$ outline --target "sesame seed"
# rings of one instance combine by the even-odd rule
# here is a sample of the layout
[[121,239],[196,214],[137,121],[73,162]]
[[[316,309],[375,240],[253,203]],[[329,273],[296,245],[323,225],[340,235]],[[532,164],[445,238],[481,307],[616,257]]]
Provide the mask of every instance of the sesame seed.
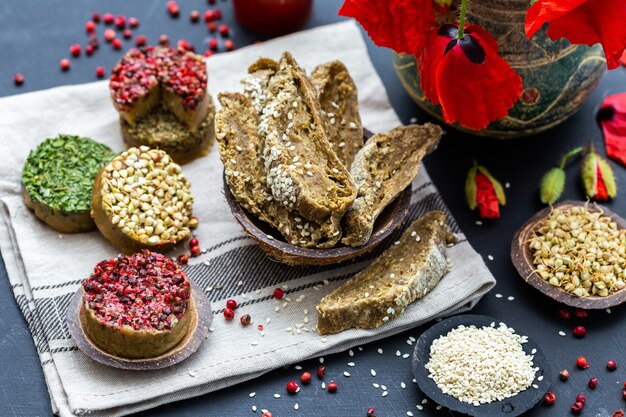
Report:
[[415,415],[410,411],[407,411],[406,414],[407,416],[412,417]]
[[189,376],[194,377],[195,377],[197,376],[196,372],[192,371],[190,371],[188,372]]
[[374,383],[372,384],[374,388],[379,388],[380,386],[380,384],[376,383]]
[[385,390],[382,394],[382,397],[386,397],[388,394],[387,390],[386,392]]
[[510,182],[506,182],[505,184],[505,188],[509,189],[511,185]]
[[401,388],[405,389],[406,388],[406,384],[403,382],[402,381],[400,385],[401,387]]
[[507,298],[509,301],[513,301],[515,298],[516,297],[510,296]]
[[256,393],[257,392],[251,392],[248,394],[250,398],[251,398],[255,397]]
[[257,410],[257,406],[253,405],[251,408],[253,412],[256,412]]
[[406,353],[402,355],[403,360],[404,359],[407,359],[410,355],[409,353]]
[[373,377],[375,377],[377,374],[375,370],[373,369],[371,369],[370,372]]
[[297,403],[294,404],[294,409],[297,410],[299,409],[299,404]]
[[559,331],[558,334],[563,337],[567,335],[566,334],[564,331]]
[[352,367],[356,366],[355,365],[355,363],[354,362],[351,362],[347,363],[347,366]]
[[491,261],[495,260],[493,259],[495,258],[491,255],[488,255],[487,258]]
[[498,293],[494,295],[496,296],[494,297],[498,298],[502,298],[503,296],[503,295]]
[[481,226],[483,225],[483,222],[479,220],[476,220],[475,223],[476,225]]
[[277,393],[275,393],[274,396],[274,398],[278,399],[281,398],[281,395]]
[[345,377],[350,377],[350,373],[349,373],[346,371],[344,371],[343,374]]
[[353,350],[350,349],[348,353],[349,353],[349,357],[350,355],[351,357],[355,355],[354,354]]
[[399,357],[401,356],[401,353],[398,349],[396,352],[396,356]]
[[383,353],[383,349],[382,348],[378,348],[377,351],[378,353],[382,355]]

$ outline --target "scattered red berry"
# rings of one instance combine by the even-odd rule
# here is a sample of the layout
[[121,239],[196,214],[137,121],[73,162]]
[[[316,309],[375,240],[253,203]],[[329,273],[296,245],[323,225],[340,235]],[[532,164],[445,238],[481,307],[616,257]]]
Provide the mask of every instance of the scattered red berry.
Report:
[[569,372],[566,368],[559,373],[559,376],[562,381],[566,381],[569,377]]
[[367,417],[376,417],[376,413],[374,408],[373,407],[369,407],[367,411]]
[[62,71],[66,71],[70,69],[71,64],[69,60],[70,59],[65,58],[63,59],[61,59],[59,65]]
[[216,19],[220,20],[222,17],[222,13],[221,9],[215,9],[215,15]]
[[139,26],[139,20],[135,17],[131,17],[128,19],[128,23],[131,28],[135,28]]
[[85,46],[85,53],[87,57],[91,56],[95,52],[95,48],[93,45],[89,44]]
[[561,308],[557,310],[559,317],[564,320],[569,320],[571,317],[571,313],[569,309],[567,308]]
[[100,66],[96,68],[96,74],[98,78],[103,78],[105,76],[106,72],[104,68],[105,67]]
[[286,388],[288,393],[290,394],[294,394],[298,392],[299,388],[298,384],[294,381],[291,381],[287,383]]
[[178,17],[180,12],[180,9],[178,5],[175,1],[169,1],[167,4],[167,10],[171,17]]
[[609,360],[607,363],[607,369],[610,371],[615,371],[617,368],[617,363],[613,360]]
[[337,385],[334,380],[333,382],[331,379],[331,381],[327,386],[327,388],[328,392],[333,393],[335,393],[337,390]]
[[584,403],[578,402],[574,402],[571,406],[571,410],[573,414],[577,415],[581,413],[583,408],[584,408]]
[[585,404],[587,399],[585,395],[581,393],[576,396],[575,402],[579,402],[583,404],[583,405]]
[[104,37],[107,42],[111,42],[115,39],[116,35],[116,34],[115,30],[111,29],[106,29],[104,32]]
[[169,36],[165,34],[163,34],[159,36],[159,45],[164,46],[170,45],[169,44],[169,40],[170,42]]
[[259,331],[263,331],[264,330],[264,326],[261,324],[260,323],[257,327],[257,328]]
[[624,399],[626,400],[626,388],[624,388],[622,394]]
[[126,18],[123,16],[117,16],[114,21],[116,27],[120,29],[124,29],[126,26]]
[[95,22],[93,21],[88,21],[85,25],[86,32],[90,34],[94,32],[95,32],[96,26]]
[[147,41],[147,39],[145,35],[137,35],[135,38],[135,44],[137,47],[141,47],[146,45]]
[[187,40],[183,39],[180,39],[177,44],[177,46],[180,50],[181,49],[188,51],[193,51],[195,50],[194,46],[190,44]]
[[233,299],[228,299],[226,302],[226,307],[234,310],[238,308],[238,303]]
[[209,32],[213,33],[216,32],[217,28],[215,21],[211,21],[207,23],[207,27],[209,31]]
[[575,317],[578,318],[587,318],[588,316],[588,314],[587,310],[581,309],[576,309],[574,313]]
[[204,13],[204,21],[208,23],[209,22],[216,20],[215,10],[206,10]]
[[191,247],[198,246],[199,244],[199,243],[198,239],[194,237],[190,240],[189,245]]
[[190,252],[192,257],[196,257],[200,255],[202,252],[201,248],[198,246],[193,246],[190,248]]
[[240,321],[241,325],[246,326],[248,326],[252,321],[250,314],[245,314],[240,317]]
[[588,385],[591,389],[595,389],[596,388],[598,383],[598,379],[597,377],[593,377],[588,381]]
[[212,51],[209,49],[208,49],[203,53],[203,57],[207,58],[213,55],[213,51]]
[[221,35],[224,36],[224,37],[229,35],[229,26],[224,24],[219,26],[218,30]]
[[115,39],[112,41],[112,45],[113,49],[118,50],[120,50],[122,47],[122,43],[120,39]]
[[575,337],[580,338],[584,337],[586,333],[586,329],[584,326],[578,325],[579,326],[575,326],[573,330],[573,333]]
[[132,38],[132,30],[130,29],[124,29],[122,33],[122,34],[125,39],[129,39]]
[[261,416],[262,417],[273,417],[271,412],[267,411],[264,411]]
[[625,415],[623,410],[616,410],[612,415],[612,417],[624,417]]
[[556,396],[554,392],[550,391],[548,391],[544,397],[544,403],[548,405],[552,405],[554,404],[556,400]]
[[235,45],[233,40],[231,39],[226,39],[224,42],[225,49],[228,51],[232,51],[235,49]]
[[70,52],[73,57],[79,57],[81,53],[81,46],[78,44],[72,44],[70,48]]
[[99,23],[100,21],[100,14],[98,12],[94,12],[92,15],[91,20],[95,23]]
[[275,299],[279,299],[279,300],[283,298],[284,297],[284,293],[283,289],[279,288],[275,288],[273,292],[273,296]]
[[195,10],[192,10],[190,13],[189,17],[191,22],[193,23],[197,23],[200,19],[200,15],[199,11]]
[[317,370],[317,374],[318,378],[323,379],[325,376],[326,366],[322,365],[320,366],[319,366]]
[[114,22],[114,18],[112,14],[110,13],[105,13],[103,16],[103,22],[108,25],[113,23]]
[[14,75],[14,81],[15,85],[19,86],[23,84],[24,82],[24,75],[19,72]]
[[94,50],[98,48],[99,46],[99,39],[95,36],[90,36],[89,40],[88,45],[92,46]]
[[309,372],[305,372],[301,374],[300,379],[303,384],[309,384],[311,381],[311,375]]
[[233,310],[229,308],[226,308],[223,313],[224,316],[226,320],[230,321],[234,319],[235,314]]
[[210,40],[209,38],[208,45],[209,49],[213,51],[217,51],[218,47],[218,42],[216,38],[211,38]]
[[185,265],[187,264],[189,259],[188,255],[184,254],[180,254],[177,259],[180,264]]
[[582,369],[586,369],[590,367],[589,366],[587,359],[583,356],[579,356],[576,361],[577,366]]

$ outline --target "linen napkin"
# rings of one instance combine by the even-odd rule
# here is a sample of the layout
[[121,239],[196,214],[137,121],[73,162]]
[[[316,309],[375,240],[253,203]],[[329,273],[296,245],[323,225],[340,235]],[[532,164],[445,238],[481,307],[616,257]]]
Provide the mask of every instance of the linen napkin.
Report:
[[[450,223],[461,242],[448,250],[453,267],[436,288],[423,299],[413,304],[398,318],[375,330],[350,330],[323,338],[315,332],[315,307],[320,298],[339,285],[350,275],[366,266],[382,249],[356,261],[337,266],[321,267],[289,267],[271,261],[243,232],[230,213],[222,193],[222,167],[215,144],[209,155],[183,167],[195,194],[194,214],[200,218],[197,236],[204,251],[185,268],[189,277],[199,284],[213,304],[214,321],[212,331],[196,353],[180,364],[158,371],[125,371],[101,365],[79,351],[68,333],[65,317],[70,298],[98,261],[117,255],[117,250],[96,232],[62,236],[37,220],[22,202],[20,184],[21,168],[29,152],[45,138],[63,133],[87,136],[107,144],[117,152],[124,149],[119,129],[118,115],[111,104],[106,81],[63,87],[0,99],[0,140],[4,149],[0,154],[0,236],[0,248],[16,300],[32,333],[49,390],[54,412],[61,415],[119,416],[213,391],[259,376],[268,370],[324,354],[337,352],[412,328],[431,319],[470,309],[496,283],[482,259],[470,246],[450,216]],[[285,50],[291,51],[300,64],[309,71],[317,64],[340,58],[346,65],[357,83],[364,126],[375,132],[392,128],[400,123],[390,105],[382,83],[371,63],[359,29],[354,22],[349,21],[299,33],[212,57],[207,61],[211,91],[240,90],[239,80],[245,75],[247,66],[261,56],[276,58]],[[409,221],[432,209],[448,210],[424,169],[414,181]],[[255,326],[244,327],[225,321],[219,314],[227,298],[235,298],[243,310],[265,326],[263,335]],[[285,288],[286,298],[280,301],[272,298],[273,289],[279,286]]]

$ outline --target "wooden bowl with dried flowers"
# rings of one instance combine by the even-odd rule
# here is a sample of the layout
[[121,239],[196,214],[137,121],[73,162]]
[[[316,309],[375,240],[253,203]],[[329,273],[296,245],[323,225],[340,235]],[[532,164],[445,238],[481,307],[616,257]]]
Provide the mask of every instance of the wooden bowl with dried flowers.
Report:
[[[589,243],[587,230],[580,230],[579,217],[567,218],[572,213],[580,212],[580,216],[589,214],[601,216],[591,226],[597,223],[615,241],[606,245],[626,245],[626,220],[605,207],[580,201],[565,201],[550,207],[543,209],[524,223],[514,236],[511,247],[511,259],[518,272],[526,282],[549,297],[563,304],[584,309],[602,309],[618,305],[626,301],[626,287],[624,287],[623,272],[614,275],[614,267],[623,270],[626,265],[626,256],[618,251],[610,253],[605,249],[602,253],[602,259],[607,261],[605,265],[595,265],[590,259],[590,265],[576,260],[597,257],[597,247]],[[551,241],[543,245],[542,237],[547,237]],[[560,243],[566,244],[562,250]],[[598,272],[594,274],[594,266]],[[537,261],[538,256],[542,261]]]

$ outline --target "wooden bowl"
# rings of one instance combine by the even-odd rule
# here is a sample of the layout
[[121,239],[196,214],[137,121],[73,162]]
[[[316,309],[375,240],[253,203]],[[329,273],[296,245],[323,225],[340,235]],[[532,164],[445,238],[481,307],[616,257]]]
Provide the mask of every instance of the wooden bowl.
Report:
[[[511,259],[518,272],[525,281],[549,297],[561,303],[574,307],[586,309],[603,309],[623,303],[626,299],[626,288],[613,293],[605,297],[598,296],[578,297],[569,293],[562,289],[551,285],[536,273],[532,255],[528,243],[533,233],[549,215],[553,208],[547,207],[537,213],[521,226],[514,236],[511,247]],[[607,208],[593,204],[588,204],[588,211],[603,211],[604,215],[615,221],[619,229],[626,229],[626,220]],[[587,203],[579,201],[564,201],[554,206],[554,208],[566,209],[574,207],[584,207]]]

